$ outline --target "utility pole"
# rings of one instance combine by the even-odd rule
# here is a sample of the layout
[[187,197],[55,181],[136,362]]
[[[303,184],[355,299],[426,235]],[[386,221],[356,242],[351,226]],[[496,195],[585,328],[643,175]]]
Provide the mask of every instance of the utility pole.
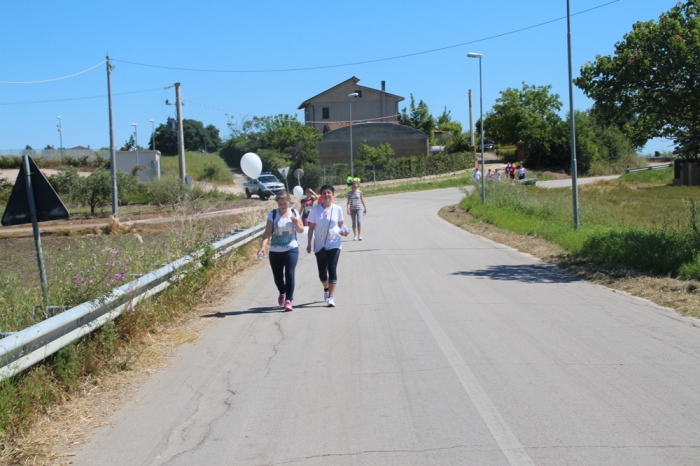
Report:
[[574,226],[575,231],[579,229],[579,211],[577,185],[577,168],[576,143],[573,92],[572,63],[572,46],[570,16],[570,0],[567,0],[567,17],[568,61],[569,93],[570,115],[571,160],[572,190],[573,218]]
[[468,92],[469,107],[470,129],[470,147],[474,147],[475,145],[473,115],[472,93],[471,88]]
[[113,69],[109,56],[106,57],[107,71],[108,97],[109,115],[110,151],[110,166],[112,190],[112,215],[116,218],[118,218],[118,202],[116,152],[114,138],[113,116],[112,101],[111,78],[111,70]]
[[184,184],[186,180],[185,152],[184,147],[184,138],[181,105],[180,83],[176,83],[174,84],[176,91],[176,102],[178,125],[178,147],[179,169],[180,182]]

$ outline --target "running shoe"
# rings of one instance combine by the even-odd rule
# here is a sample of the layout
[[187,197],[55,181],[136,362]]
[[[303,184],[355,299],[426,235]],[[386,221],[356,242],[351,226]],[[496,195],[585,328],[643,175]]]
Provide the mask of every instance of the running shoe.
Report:
[[286,300],[284,303],[284,311],[287,312],[293,311],[292,303],[290,300]]
[[328,299],[330,295],[329,296],[329,292],[328,290],[324,290],[324,301],[328,302],[327,301]]
[[358,238],[359,241],[362,241],[363,239],[360,235]]
[[334,301],[334,297],[333,296],[329,296],[327,300],[326,300],[328,308],[329,307],[335,307],[336,305]]
[[282,293],[284,294],[280,294],[278,298],[278,304],[279,306],[283,306],[285,304],[286,294]]
[[353,241],[358,241],[358,239],[355,235],[353,238]]

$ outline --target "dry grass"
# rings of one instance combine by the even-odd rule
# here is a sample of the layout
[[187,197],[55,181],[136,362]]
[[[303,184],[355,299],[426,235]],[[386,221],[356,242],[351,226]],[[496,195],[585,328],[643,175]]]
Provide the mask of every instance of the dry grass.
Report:
[[[116,343],[114,352],[100,355],[96,366],[85,376],[79,378],[76,385],[62,391],[53,388],[57,395],[43,413],[32,417],[29,421],[30,429],[16,430],[13,437],[3,439],[0,451],[0,464],[69,464],[75,448],[88,440],[91,429],[109,425],[109,416],[130,400],[152,373],[167,365],[169,358],[178,346],[194,341],[209,320],[197,318],[200,314],[209,313],[221,303],[229,301],[248,279],[248,270],[258,262],[253,251],[257,245],[253,242],[220,260],[206,275],[192,283],[172,287],[145,303],[145,308],[122,316],[116,323],[116,330],[120,338]],[[260,223],[261,212],[247,212],[236,217],[238,225],[247,225]],[[39,365],[29,371],[32,376],[53,380],[50,366]],[[82,349],[99,349],[100,335],[91,334],[82,345]],[[120,225],[112,225],[117,232]]]
[[700,317],[700,282],[693,280],[681,280],[672,278],[653,276],[629,269],[604,267],[587,261],[578,259],[569,254],[566,249],[541,238],[515,233],[478,220],[457,205],[442,208],[439,213],[442,218],[471,233],[485,237],[499,243],[506,245],[550,263],[554,264],[586,280],[643,298],[662,306],[673,309],[684,316]]

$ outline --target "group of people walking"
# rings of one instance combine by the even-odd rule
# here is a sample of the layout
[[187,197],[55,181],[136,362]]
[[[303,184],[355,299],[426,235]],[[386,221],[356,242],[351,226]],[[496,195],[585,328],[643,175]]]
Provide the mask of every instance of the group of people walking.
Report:
[[[506,179],[509,178],[514,181],[517,173],[517,178],[520,180],[525,179],[526,174],[525,169],[522,165],[515,166],[509,162],[504,169],[504,175]],[[493,172],[489,168],[484,178],[489,181],[502,181],[502,176],[498,168]],[[474,181],[480,181],[482,176],[481,172],[477,166],[473,175]]]
[[[306,246],[307,253],[314,252],[320,280],[324,290],[324,301],[328,307],[335,307],[335,290],[338,282],[337,270],[342,244],[342,237],[348,236],[351,230],[345,224],[342,208],[334,203],[336,191],[332,185],[323,185],[320,190],[320,196],[308,187],[301,202],[302,210],[301,214],[294,209],[290,195],[285,190],[276,195],[278,207],[268,213],[266,227],[258,254],[261,259],[269,242],[269,261],[275,284],[279,292],[278,305],[283,306],[285,311],[292,311],[295,285],[295,271],[299,256],[299,243],[296,235],[304,232],[304,227],[308,225],[308,242]],[[362,191],[359,190],[359,178],[352,182],[347,198],[346,212],[352,219],[353,240],[361,242],[361,218],[367,211]]]

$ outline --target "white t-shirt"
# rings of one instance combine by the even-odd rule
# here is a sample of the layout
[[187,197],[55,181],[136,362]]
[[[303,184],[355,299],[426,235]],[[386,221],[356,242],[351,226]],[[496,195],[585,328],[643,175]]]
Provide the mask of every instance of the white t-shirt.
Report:
[[314,252],[318,252],[325,246],[326,249],[341,249],[341,237],[339,230],[338,223],[344,221],[343,212],[340,206],[333,204],[326,210],[320,203],[312,208],[307,221],[315,224],[314,235],[314,242],[313,246]]
[[480,171],[475,171],[473,175],[473,177],[475,181],[479,181],[481,177],[481,175]]
[[278,209],[273,210],[269,212],[267,219],[273,223],[273,212],[276,210],[276,218],[273,224],[273,228],[270,245],[270,252],[285,252],[298,247],[295,228],[291,218],[294,214],[290,211],[290,217],[282,217]]

